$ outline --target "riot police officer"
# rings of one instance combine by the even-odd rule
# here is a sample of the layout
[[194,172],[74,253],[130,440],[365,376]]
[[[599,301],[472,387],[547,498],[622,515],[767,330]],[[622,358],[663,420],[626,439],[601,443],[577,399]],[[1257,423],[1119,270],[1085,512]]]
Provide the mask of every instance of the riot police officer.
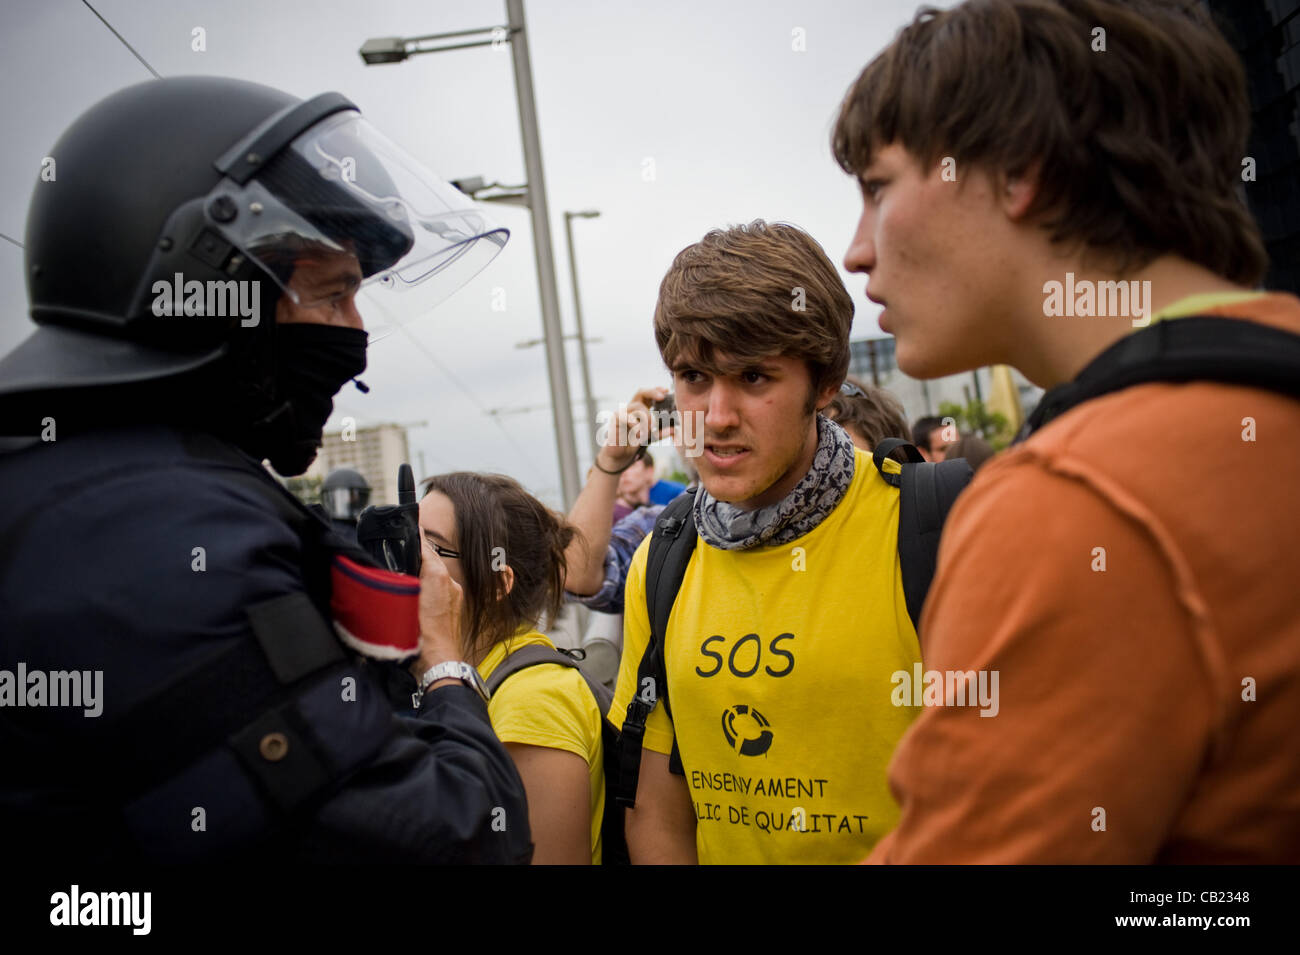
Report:
[[338,532],[355,541],[358,518],[369,502],[372,489],[363,475],[353,468],[336,468],[327,475],[321,485],[319,505]]
[[[26,227],[26,271],[34,333],[0,361],[0,539],[0,745],[8,770],[0,783],[0,841],[86,862],[111,859],[206,860],[257,857],[317,860],[526,862],[531,848],[521,782],[489,724],[483,687],[459,650],[460,593],[438,557],[426,549],[420,580],[384,588],[387,613],[368,613],[364,588],[373,569],[264,471],[265,458],[284,476],[303,472],[316,452],[335,392],[364,369],[368,330],[425,310],[489,261],[505,240],[470,204],[367,124],[346,97],[329,93],[304,101],[267,87],[232,79],[190,77],[156,80],[119,91],[80,116],[53,149],[59,179],[37,184]],[[399,717],[377,674],[396,666],[414,694],[415,716]],[[369,296],[365,325],[357,305],[359,287]]]

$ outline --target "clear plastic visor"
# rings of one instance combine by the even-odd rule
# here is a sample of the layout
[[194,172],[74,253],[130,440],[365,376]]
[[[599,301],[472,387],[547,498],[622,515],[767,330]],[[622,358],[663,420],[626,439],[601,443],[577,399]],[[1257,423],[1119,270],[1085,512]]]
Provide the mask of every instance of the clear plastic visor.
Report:
[[346,487],[323,489],[320,495],[322,505],[332,518],[340,520],[355,520],[366,507],[372,492],[368,489]]
[[350,110],[330,116],[302,133],[244,185],[223,178],[204,204],[209,224],[247,257],[261,266],[301,310],[337,308],[355,290],[357,308],[373,341],[426,314],[482,270],[503,249],[510,232],[484,215],[471,199],[411,157],[355,112]]

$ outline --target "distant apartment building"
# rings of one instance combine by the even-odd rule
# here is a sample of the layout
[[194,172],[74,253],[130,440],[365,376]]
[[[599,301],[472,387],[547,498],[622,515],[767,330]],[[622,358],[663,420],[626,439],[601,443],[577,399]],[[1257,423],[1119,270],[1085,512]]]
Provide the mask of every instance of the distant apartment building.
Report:
[[397,472],[401,464],[410,462],[406,428],[396,424],[381,424],[325,434],[322,446],[315,461],[304,476],[308,478],[324,478],[334,469],[343,467],[355,469],[365,477],[372,489],[370,504],[381,505],[397,503]]
[[[992,389],[990,369],[986,368],[930,380],[912,378],[899,370],[895,358],[895,339],[891,337],[851,341],[849,374],[869,384],[877,384],[893,393],[903,404],[909,425],[924,415],[936,415],[941,403],[946,401],[964,405],[977,396],[988,402]],[[1013,369],[1012,376],[1020,393],[1022,407],[1027,415],[1035,406],[1043,392]]]

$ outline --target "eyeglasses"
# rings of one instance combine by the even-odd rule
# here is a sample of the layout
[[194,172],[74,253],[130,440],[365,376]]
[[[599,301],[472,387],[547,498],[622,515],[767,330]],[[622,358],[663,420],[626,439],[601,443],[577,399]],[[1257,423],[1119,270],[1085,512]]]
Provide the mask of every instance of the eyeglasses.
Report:
[[461,553],[441,546],[436,543],[430,535],[425,534],[425,540],[435,552],[438,556],[442,557],[460,559]]
[[845,380],[840,387],[840,393],[847,397],[858,397],[867,398],[866,393],[858,386]]

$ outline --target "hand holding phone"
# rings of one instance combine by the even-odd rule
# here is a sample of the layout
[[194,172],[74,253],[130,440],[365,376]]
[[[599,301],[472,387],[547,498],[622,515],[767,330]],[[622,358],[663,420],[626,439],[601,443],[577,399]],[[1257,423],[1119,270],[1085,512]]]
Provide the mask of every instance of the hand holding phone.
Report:
[[395,572],[419,576],[421,565],[421,536],[418,524],[418,503],[416,499],[413,471],[408,463],[399,466],[398,481],[398,505],[369,506],[358,516],[357,531],[358,542],[380,566]]

